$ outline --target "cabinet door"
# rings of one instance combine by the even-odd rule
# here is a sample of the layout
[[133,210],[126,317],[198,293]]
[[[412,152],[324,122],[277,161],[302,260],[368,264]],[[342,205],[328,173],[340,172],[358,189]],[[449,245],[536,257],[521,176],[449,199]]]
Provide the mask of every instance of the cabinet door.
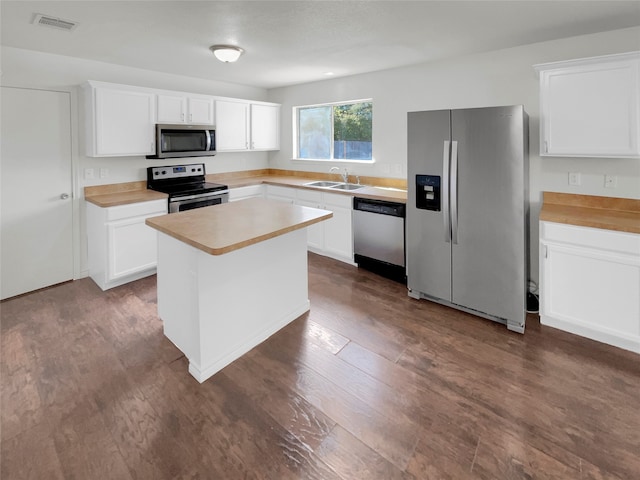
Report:
[[593,249],[561,245],[547,244],[543,242],[541,246],[541,299],[540,312],[543,317],[549,317],[568,324],[597,331],[618,337],[640,339],[640,260],[631,257]]
[[248,150],[248,104],[242,102],[218,101],[215,102],[215,116],[217,120],[216,127],[216,151]]
[[[317,251],[322,251],[324,248],[324,222],[320,222],[307,227],[307,243],[308,247]],[[299,199],[295,201],[298,205],[316,208],[323,208],[318,202],[316,202]]]
[[212,98],[200,97],[190,97],[188,100],[189,112],[188,123],[207,125],[214,125],[214,103]]
[[352,213],[352,206],[351,208],[352,197],[343,195],[324,193],[324,208],[333,212],[333,217],[323,222],[324,226],[324,249],[327,254],[334,255],[352,261],[353,257]]
[[638,119],[640,79],[640,57],[630,58],[627,54],[558,64],[548,70],[541,66],[540,88],[541,100],[541,155],[556,156],[613,157],[640,157],[640,124]]
[[279,118],[280,107],[278,106],[251,104],[251,149],[260,150],[276,150],[280,149]]
[[96,125],[95,136],[96,145],[95,152],[96,156],[122,156],[145,155],[153,154],[155,149],[153,140],[155,119],[155,95],[151,93],[104,88],[96,88],[94,111]]
[[176,124],[185,123],[186,119],[185,110],[186,112],[186,98],[182,96],[158,95],[157,108],[157,119],[158,123],[163,123]]
[[107,225],[108,259],[107,281],[111,281],[156,267],[157,263],[157,231],[145,225],[145,219],[156,215],[148,215],[110,223]]

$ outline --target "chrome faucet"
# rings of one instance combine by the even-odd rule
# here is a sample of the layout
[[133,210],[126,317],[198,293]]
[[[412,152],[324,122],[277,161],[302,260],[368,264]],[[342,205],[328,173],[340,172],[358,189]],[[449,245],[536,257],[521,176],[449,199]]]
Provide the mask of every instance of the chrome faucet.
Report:
[[342,174],[339,173],[340,169],[339,167],[331,167],[330,170],[330,172],[334,172],[334,171],[338,172],[338,174],[342,176],[343,180],[344,183],[348,183],[348,172],[346,168],[344,169],[344,173]]

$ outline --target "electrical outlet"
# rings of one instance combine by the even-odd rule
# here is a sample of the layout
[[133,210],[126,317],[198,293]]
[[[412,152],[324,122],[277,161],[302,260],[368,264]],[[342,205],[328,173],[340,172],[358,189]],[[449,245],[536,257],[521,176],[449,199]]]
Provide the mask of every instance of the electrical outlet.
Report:
[[94,179],[95,177],[95,173],[93,168],[88,168],[84,169],[84,178],[87,179]]
[[581,174],[577,172],[569,172],[568,177],[568,184],[572,186],[577,186],[581,185]]
[[617,186],[617,176],[613,175],[605,174],[605,178],[604,183],[605,188],[616,188]]
[[108,177],[109,173],[109,170],[106,168],[100,168],[100,178],[104,178]]

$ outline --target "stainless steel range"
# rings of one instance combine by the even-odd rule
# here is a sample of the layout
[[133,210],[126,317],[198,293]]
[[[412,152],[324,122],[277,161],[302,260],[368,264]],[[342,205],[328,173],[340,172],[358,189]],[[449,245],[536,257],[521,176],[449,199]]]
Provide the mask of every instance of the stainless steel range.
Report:
[[215,205],[228,202],[229,191],[227,185],[205,182],[205,164],[189,164],[187,165],[179,165],[147,168],[147,188],[169,194],[168,208],[169,214],[207,206]]

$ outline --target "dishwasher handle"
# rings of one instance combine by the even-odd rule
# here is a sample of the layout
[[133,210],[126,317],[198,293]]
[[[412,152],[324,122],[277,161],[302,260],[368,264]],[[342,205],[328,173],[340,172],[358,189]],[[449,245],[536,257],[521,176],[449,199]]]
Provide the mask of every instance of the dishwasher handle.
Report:
[[353,204],[353,208],[354,210],[398,217],[405,218],[406,214],[406,205],[402,203],[391,202],[387,201],[354,197]]

